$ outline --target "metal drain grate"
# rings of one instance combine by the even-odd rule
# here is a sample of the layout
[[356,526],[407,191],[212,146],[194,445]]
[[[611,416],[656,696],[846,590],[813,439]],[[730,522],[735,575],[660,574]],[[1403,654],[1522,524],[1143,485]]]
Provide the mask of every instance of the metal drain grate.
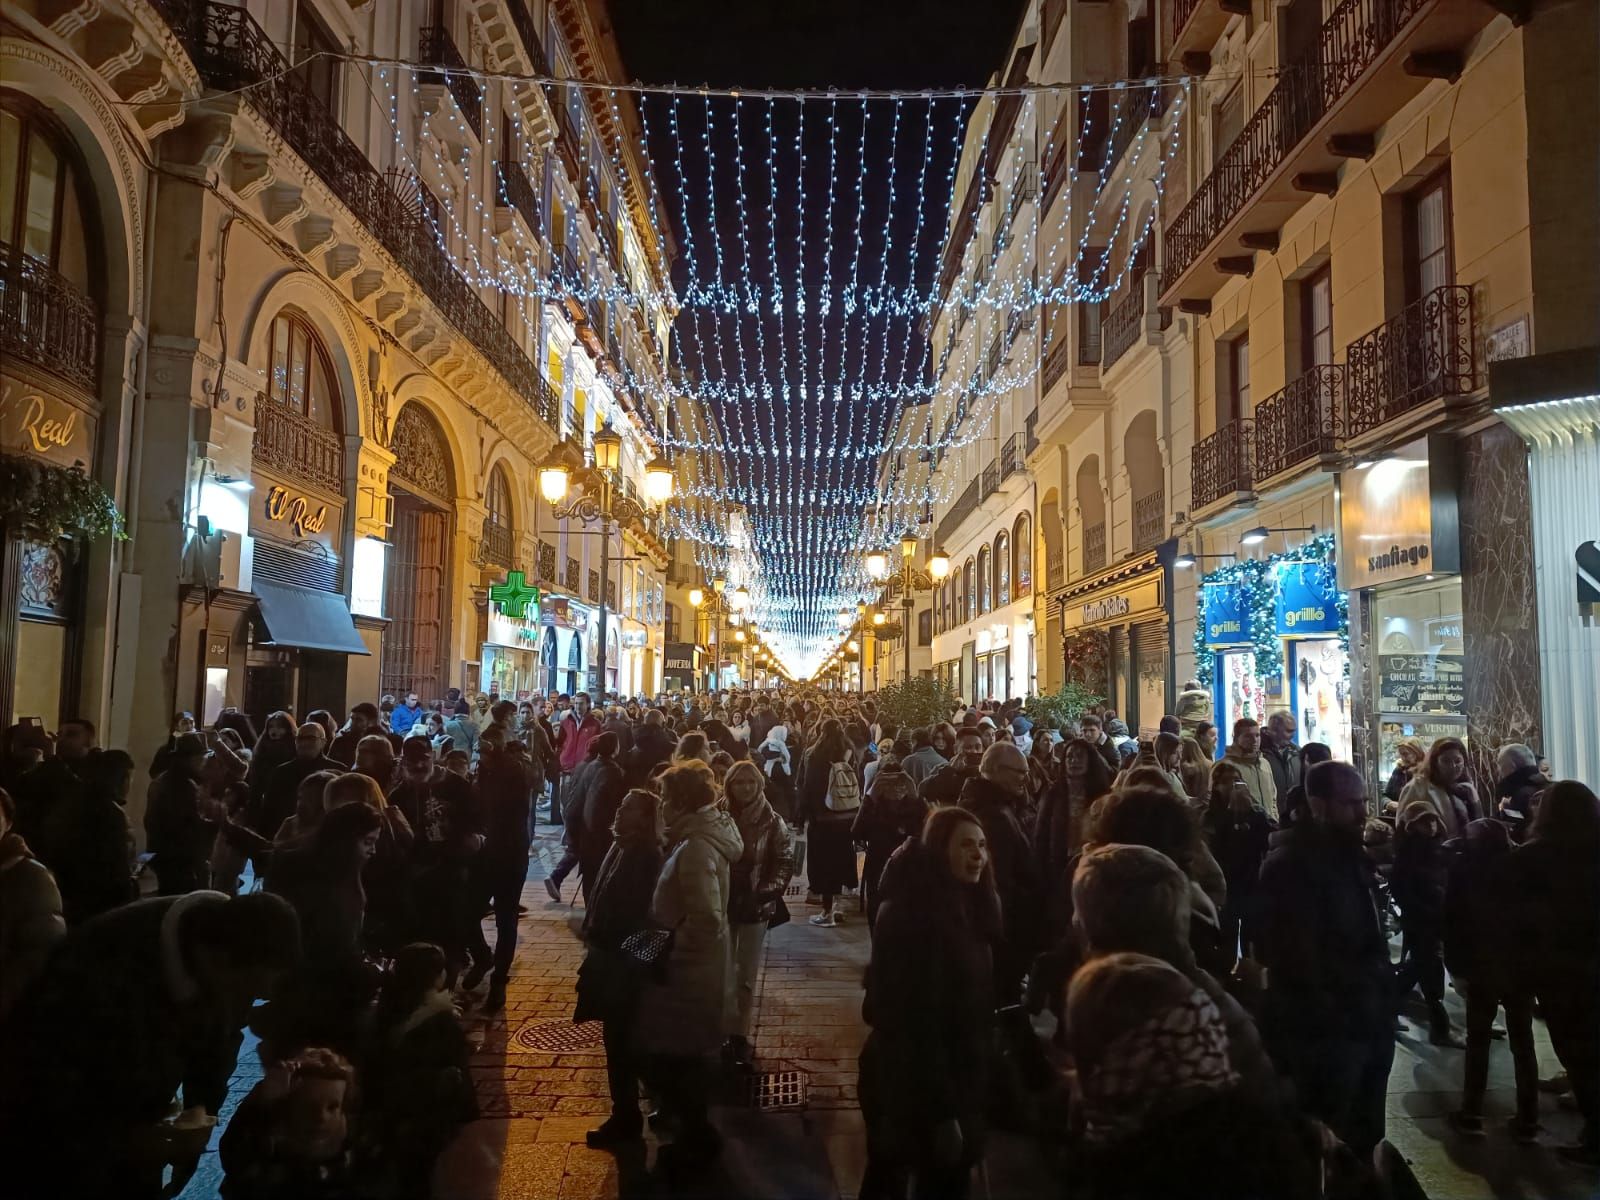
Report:
[[806,887],[803,885],[792,884],[787,886],[783,894],[785,898],[802,897],[806,894]]
[[572,1053],[597,1049],[603,1047],[603,1029],[601,1021],[592,1021],[575,1024],[569,1021],[548,1021],[544,1022],[530,1022],[520,1027],[511,1039],[512,1045],[521,1050],[551,1053]]
[[807,1103],[808,1073],[787,1063],[781,1063],[766,1067],[760,1067],[743,1077],[743,1104],[761,1113],[805,1108]]

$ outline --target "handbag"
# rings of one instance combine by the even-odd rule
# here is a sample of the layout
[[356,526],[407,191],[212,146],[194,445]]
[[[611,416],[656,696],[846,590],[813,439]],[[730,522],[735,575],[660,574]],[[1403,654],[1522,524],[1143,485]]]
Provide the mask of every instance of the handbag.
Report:
[[620,952],[636,967],[657,971],[664,969],[675,939],[675,930],[645,929],[629,935],[620,943]]

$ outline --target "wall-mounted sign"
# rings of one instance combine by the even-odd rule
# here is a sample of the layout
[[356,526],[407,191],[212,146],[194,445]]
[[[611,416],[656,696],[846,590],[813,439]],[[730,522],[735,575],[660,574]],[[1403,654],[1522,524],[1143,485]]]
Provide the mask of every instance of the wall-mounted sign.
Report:
[[205,666],[225,668],[229,665],[230,651],[230,636],[226,631],[216,630],[207,630],[205,644]]
[[1227,583],[1205,584],[1202,589],[1202,613],[1205,624],[1205,644],[1211,649],[1252,644],[1250,608],[1242,587]]
[[668,643],[664,648],[664,671],[671,672],[688,673],[695,671],[695,649],[692,644],[680,643]]
[[1398,654],[1378,656],[1379,691],[1379,712],[1388,714],[1464,715],[1464,658],[1461,654]]
[[1063,615],[1065,627],[1070,630],[1139,619],[1140,614],[1161,608],[1162,602],[1160,575],[1150,575],[1134,583],[1097,590],[1081,597],[1074,597],[1063,601]]
[[1578,603],[1585,606],[1600,605],[1600,546],[1593,539],[1580,545],[1574,553]]
[[1333,564],[1322,562],[1282,562],[1276,568],[1275,629],[1280,637],[1318,637],[1337,632],[1339,622],[1336,573]]
[[89,467],[93,456],[94,418],[65,400],[27,389],[7,381],[0,388],[0,448],[45,459],[59,465]]
[[272,485],[266,493],[265,512],[268,521],[289,523],[299,539],[322,533],[327,526],[328,506],[302,495],[295,495],[282,485]]
[[490,585],[487,594],[490,602],[497,605],[504,616],[514,620],[526,619],[529,604],[539,604],[540,588],[526,584],[525,572],[518,570],[510,570],[503,581]]
[[1352,591],[1385,583],[1459,571],[1459,538],[1452,447],[1442,436],[1417,440],[1375,463],[1346,472],[1341,477],[1339,544],[1341,581]]

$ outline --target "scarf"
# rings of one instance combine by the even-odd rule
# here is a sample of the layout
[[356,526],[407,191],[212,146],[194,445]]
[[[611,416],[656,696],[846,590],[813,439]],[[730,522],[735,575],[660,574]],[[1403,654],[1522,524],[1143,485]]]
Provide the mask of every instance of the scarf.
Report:
[[1239,1081],[1228,1060],[1228,1040],[1220,1013],[1208,995],[1196,987],[1185,1002],[1160,1013],[1115,1036],[1092,1067],[1080,1073],[1088,1140],[1101,1143],[1113,1142],[1139,1131],[1157,1104],[1170,1109],[1175,1099],[1225,1090]]

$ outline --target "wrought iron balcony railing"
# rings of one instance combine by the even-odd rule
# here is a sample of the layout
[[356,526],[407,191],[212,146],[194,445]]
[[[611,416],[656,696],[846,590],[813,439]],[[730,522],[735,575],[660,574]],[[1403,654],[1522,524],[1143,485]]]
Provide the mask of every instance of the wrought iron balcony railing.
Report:
[[1252,455],[1252,419],[1246,418],[1229,422],[1194,446],[1191,468],[1191,503],[1194,509],[1200,509],[1224,497],[1253,490]]
[[452,325],[492,363],[547,423],[554,424],[556,403],[554,391],[500,320],[457,269],[430,229],[421,228],[412,205],[398,197],[363,152],[314,96],[246,10],[229,4],[196,0],[191,16],[174,26],[206,84],[221,92],[245,91],[251,108],[306,162],[335,196],[371,231]]
[[1149,550],[1164,540],[1166,527],[1166,499],[1163,487],[1143,496],[1135,497],[1133,501],[1133,536],[1135,553]]
[[513,534],[511,528],[497,521],[492,516],[486,518],[483,525],[481,541],[482,557],[485,562],[508,568],[513,564]]
[[1044,389],[1047,393],[1066,372],[1071,362],[1071,356],[1068,338],[1058,335],[1050,346],[1046,354],[1042,373]]
[[984,468],[981,477],[981,492],[980,501],[986,499],[997,491],[1001,480],[1000,462],[997,458]]
[[1060,588],[1064,580],[1064,563],[1062,557],[1058,556],[1047,556],[1046,572],[1047,588],[1052,592]]
[[524,50],[534,67],[535,73],[542,76],[550,75],[549,63],[538,32],[525,0],[504,0]]
[[1025,473],[1027,469],[1028,435],[1022,431],[1010,436],[1002,445],[1000,459],[1002,480],[1018,473]]
[[541,228],[537,193],[523,165],[515,160],[502,159],[496,162],[496,168],[498,185],[497,200],[502,206],[513,208],[522,216],[530,231],[537,233]]
[[[1130,145],[1136,140],[1147,121],[1160,118],[1166,112],[1167,100],[1161,85],[1136,85],[1131,89],[1132,95],[1124,97],[1120,105],[1114,136],[1111,140],[1105,169],[1108,173],[1115,168]],[[1151,159],[1147,152],[1143,157],[1147,163]]]
[[98,306],[63,276],[21,250],[0,241],[0,352],[18,357],[89,392],[96,391],[99,355],[100,325]]
[[941,544],[948,542],[964,521],[978,506],[981,501],[979,493],[979,480],[972,479],[939,523],[936,533],[935,542]]
[[1144,320],[1147,310],[1147,300],[1144,276],[1140,274],[1131,279],[1127,294],[1110,307],[1103,321],[1101,330],[1102,370],[1108,370],[1137,343],[1144,327]]
[[256,398],[253,460],[270,470],[338,495],[344,493],[344,440],[338,433],[262,393]]
[[1319,455],[1333,452],[1336,447],[1336,417],[1342,397],[1345,367],[1337,365],[1319,365],[1308,371],[1255,407],[1254,460],[1257,478],[1267,479]]
[[1107,531],[1104,521],[1096,524],[1084,527],[1084,540],[1082,549],[1083,565],[1083,573],[1088,576],[1105,568],[1107,556]]
[[[1192,264],[1269,179],[1277,168],[1381,55],[1406,23],[1431,0],[1343,0],[1321,28],[1316,47],[1281,72],[1278,82],[1165,232],[1168,280],[1173,281]],[[1175,17],[1180,29],[1185,18]]]
[[442,69],[419,72],[418,81],[425,84],[445,84],[475,135],[482,139],[483,93],[445,27],[437,23],[422,28],[419,40],[419,57],[421,62]]
[[1355,438],[1434,399],[1471,394],[1478,386],[1475,357],[1471,286],[1447,285],[1428,293],[1347,347],[1344,438]]

